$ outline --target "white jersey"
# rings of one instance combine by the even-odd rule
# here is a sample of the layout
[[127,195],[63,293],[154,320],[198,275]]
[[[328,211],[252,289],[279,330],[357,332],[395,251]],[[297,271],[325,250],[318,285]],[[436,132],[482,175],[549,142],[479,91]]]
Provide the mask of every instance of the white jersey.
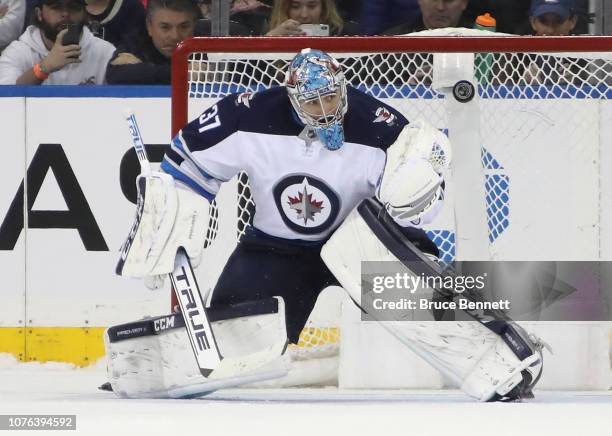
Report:
[[268,235],[293,240],[320,241],[328,237],[363,199],[373,196],[384,169],[387,148],[393,143],[408,122],[400,113],[374,98],[352,88],[348,88],[348,110],[344,119],[345,142],[339,150],[331,151],[324,147],[315,134],[301,123],[292,108],[285,87],[275,87],[263,92],[252,94],[231,95],[221,100],[180,131],[173,141],[171,150],[164,158],[161,168],[209,199],[213,199],[222,183],[229,180],[242,170],[247,172],[256,209],[252,226]]

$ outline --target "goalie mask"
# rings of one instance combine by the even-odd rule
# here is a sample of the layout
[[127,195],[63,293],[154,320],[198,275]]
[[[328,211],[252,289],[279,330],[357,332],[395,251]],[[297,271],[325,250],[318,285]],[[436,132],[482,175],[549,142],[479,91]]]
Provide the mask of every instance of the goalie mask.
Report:
[[323,145],[330,150],[338,150],[344,142],[344,136],[342,122],[347,109],[347,97],[345,77],[338,62],[329,55],[321,51],[312,49],[304,49],[291,61],[286,74],[285,83],[291,103],[301,121],[314,129]]

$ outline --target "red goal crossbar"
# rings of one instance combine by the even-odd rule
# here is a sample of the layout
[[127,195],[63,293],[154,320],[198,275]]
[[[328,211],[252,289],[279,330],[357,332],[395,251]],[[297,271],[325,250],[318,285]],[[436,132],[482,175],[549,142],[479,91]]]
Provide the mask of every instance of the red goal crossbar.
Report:
[[516,36],[496,36],[492,37],[476,36],[392,36],[388,37],[196,37],[183,40],[175,50],[172,57],[172,137],[187,123],[187,105],[189,82],[188,78],[189,56],[194,52],[265,53],[297,52],[306,47],[310,47],[331,52],[416,52],[461,53],[478,52],[483,53],[512,52],[612,52],[612,36],[574,36],[552,37]]

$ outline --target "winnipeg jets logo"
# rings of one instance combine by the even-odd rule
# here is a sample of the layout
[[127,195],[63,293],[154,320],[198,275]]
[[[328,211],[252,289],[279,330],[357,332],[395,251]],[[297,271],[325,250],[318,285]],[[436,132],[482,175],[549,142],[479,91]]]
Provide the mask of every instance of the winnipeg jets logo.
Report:
[[340,203],[338,195],[323,181],[309,175],[291,175],[278,182],[273,191],[277,207],[282,219],[287,226],[298,233],[307,234],[314,234],[323,232],[334,223],[340,209]]
[[314,221],[314,215],[321,212],[324,207],[323,205],[322,207],[323,201],[317,201],[312,199],[313,194],[308,192],[307,186],[304,186],[304,192],[298,192],[299,196],[297,197],[288,196],[288,201],[290,208],[295,210],[298,215],[298,219],[303,219],[305,226],[309,220]]
[[388,125],[390,125],[390,126],[394,124],[397,117],[393,114],[387,109],[383,107],[379,107],[376,111],[375,116],[376,114],[376,117],[373,122],[376,123],[384,122]]
[[240,94],[239,94],[236,99],[236,106],[240,106],[238,105],[243,104],[248,108],[250,108],[250,102],[253,98],[255,94],[250,92],[245,92]]

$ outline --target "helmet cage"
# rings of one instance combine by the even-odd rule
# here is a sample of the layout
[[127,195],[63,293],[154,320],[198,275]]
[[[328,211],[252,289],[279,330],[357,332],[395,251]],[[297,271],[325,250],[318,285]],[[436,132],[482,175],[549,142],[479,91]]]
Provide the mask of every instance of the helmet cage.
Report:
[[[346,86],[343,82],[338,89],[329,88],[310,92],[308,96],[298,94],[295,99],[290,97],[294,108],[302,120],[306,122],[309,126],[317,128],[325,128],[337,123],[341,122],[346,111]],[[325,106],[323,102],[323,98],[333,94],[339,94],[338,104],[334,110],[328,113],[325,110]],[[303,103],[314,101],[318,102],[321,108],[322,115],[309,113],[304,107]]]
[[[285,82],[290,100],[293,107],[302,122],[314,128],[325,128],[341,122],[347,110],[347,97],[345,77],[337,61],[330,56],[320,51],[306,49],[296,56],[288,68]],[[340,99],[338,106],[330,113],[325,113],[322,97],[339,92]],[[310,114],[303,108],[302,103],[309,102],[317,100],[321,106],[323,115]]]

